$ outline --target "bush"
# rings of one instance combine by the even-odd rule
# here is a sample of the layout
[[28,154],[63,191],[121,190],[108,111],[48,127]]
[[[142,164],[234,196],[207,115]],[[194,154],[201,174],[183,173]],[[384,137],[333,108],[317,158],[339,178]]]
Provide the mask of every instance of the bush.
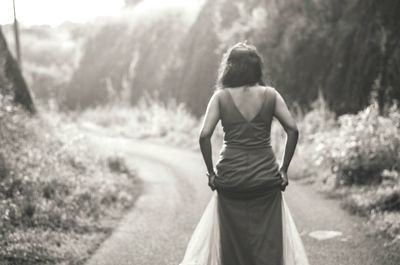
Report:
[[[400,160],[399,156],[400,152],[400,129],[396,123],[392,116],[385,117],[378,115],[378,109],[376,105],[372,105],[355,115],[344,115],[339,118],[339,128],[337,137],[331,138],[332,142],[330,147],[326,146],[324,151],[328,154],[333,166],[332,168],[337,177],[338,182],[345,185],[356,184],[380,183],[382,180],[382,173],[385,169],[392,170],[400,170]],[[398,111],[393,109],[393,113]]]
[[398,212],[387,212],[373,211],[370,217],[369,222],[372,226],[376,228],[376,232],[382,235],[385,235],[389,238],[394,240],[392,240],[393,243],[400,242],[400,213]]
[[[337,121],[334,114],[329,110],[321,95],[317,101],[313,103],[313,109],[305,114],[301,113],[297,113],[297,117],[299,130],[299,140],[293,160],[290,167],[290,174],[292,178],[305,180],[309,182],[317,182],[329,187],[330,188],[335,184],[335,177],[331,170],[332,162],[326,152],[331,144],[330,140],[334,137],[338,127]],[[284,137],[279,140],[281,146],[283,145]]]
[[367,217],[374,230],[392,239],[399,238],[400,224],[396,219],[399,215],[400,207],[400,115],[398,107],[394,106],[389,109],[385,116],[379,115],[377,104],[373,104],[356,114],[347,114],[337,118],[325,108],[323,103],[319,102],[314,106],[318,106],[303,117],[300,122],[300,139],[293,165],[297,175],[320,185],[332,195],[342,198],[342,205],[353,213],[362,215]]
[[[105,232],[110,231],[111,227],[107,226],[101,220],[119,217],[127,209],[131,207],[139,193],[140,186],[135,173],[120,155],[110,156],[96,154],[86,142],[75,125],[65,119],[55,125],[41,117],[30,117],[22,110],[14,106],[10,99],[2,97],[0,104],[0,252],[0,264],[65,264],[71,262],[78,264],[97,246]],[[53,118],[57,119],[57,114],[52,113]]]
[[[382,180],[384,170],[400,170],[400,137],[399,114],[398,109],[395,105],[386,116],[379,116],[377,105],[373,104],[357,114],[347,114],[339,117],[334,126],[329,118],[328,123],[325,127],[330,129],[315,131],[315,133],[308,133],[307,138],[302,141],[299,147],[301,155],[309,158],[307,169],[310,170],[316,169],[319,172],[307,172],[307,174],[319,174],[323,175],[327,178],[334,178],[334,182],[336,186],[357,184],[379,184]],[[306,115],[302,123],[312,123],[309,115],[315,116],[314,112]],[[324,168],[325,173],[321,173],[318,169]],[[313,125],[305,125],[309,128]]]
[[398,184],[390,183],[377,186],[355,186],[348,189],[343,189],[340,193],[345,199],[343,203],[344,207],[348,209],[352,212],[366,216],[369,216],[372,212],[393,211],[400,211],[400,184],[397,179]]

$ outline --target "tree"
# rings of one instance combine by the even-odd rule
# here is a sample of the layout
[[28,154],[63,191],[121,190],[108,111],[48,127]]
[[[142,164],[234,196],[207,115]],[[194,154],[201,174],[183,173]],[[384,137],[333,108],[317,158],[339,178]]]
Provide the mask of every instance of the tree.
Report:
[[14,24],[14,30],[16,49],[17,61],[20,68],[22,67],[21,60],[21,53],[20,44],[19,31],[19,27],[17,18],[16,13],[16,9],[15,0],[13,0],[13,6]]
[[9,50],[0,25],[0,94],[9,94],[13,95],[15,102],[22,105],[23,107],[31,113],[34,114],[36,111],[31,95],[18,65],[12,56]]

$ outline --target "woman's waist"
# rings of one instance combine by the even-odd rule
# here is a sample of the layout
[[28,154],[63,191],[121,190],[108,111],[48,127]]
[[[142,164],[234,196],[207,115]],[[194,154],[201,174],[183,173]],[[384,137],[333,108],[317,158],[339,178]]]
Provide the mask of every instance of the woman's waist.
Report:
[[229,145],[228,145],[224,144],[221,148],[219,152],[219,160],[226,160],[237,159],[242,160],[247,157],[247,162],[249,158],[260,159],[275,159],[275,155],[272,146],[268,145],[254,146]]
[[224,141],[221,151],[227,149],[246,150],[250,150],[248,151],[255,150],[265,150],[272,151],[272,147],[270,143],[269,142],[259,143],[243,144],[245,143],[236,142]]
[[216,188],[219,194],[226,196],[226,197],[242,199],[249,198],[247,199],[254,198],[266,195],[277,190],[280,190],[282,181],[281,178],[275,178],[260,184],[251,186],[242,185],[236,186],[227,185],[223,183],[216,182]]
[[225,133],[224,136],[224,145],[231,148],[251,149],[255,149],[270,148],[271,146],[271,139],[269,135],[270,134],[264,133],[260,134],[254,133],[241,133],[233,134]]
[[217,175],[222,179],[229,181],[251,181],[257,179],[264,179],[275,178],[279,173],[279,166],[275,158],[249,158],[246,157],[242,158],[237,158],[221,159],[217,162],[215,167]]
[[233,149],[226,149],[221,153],[220,157],[215,166],[217,174],[222,182],[248,182],[250,183],[256,180],[256,182],[269,179],[275,179],[279,173],[279,166],[273,152],[269,150],[266,151],[262,150],[253,151]]

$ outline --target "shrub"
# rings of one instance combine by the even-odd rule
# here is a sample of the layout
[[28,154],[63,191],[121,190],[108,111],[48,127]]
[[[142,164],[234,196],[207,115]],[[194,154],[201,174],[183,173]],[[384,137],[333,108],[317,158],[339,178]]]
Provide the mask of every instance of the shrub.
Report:
[[394,243],[399,242],[400,238],[400,213],[398,212],[387,212],[373,211],[370,217],[369,222],[374,228],[375,226],[375,232],[376,232],[389,238],[393,240],[392,242]]
[[298,175],[322,185],[322,189],[328,189],[330,194],[342,198],[342,203],[344,207],[352,212],[365,216],[369,219],[372,229],[392,239],[399,238],[400,224],[398,220],[400,207],[400,113],[397,106],[391,107],[385,116],[379,115],[377,104],[373,104],[356,114],[347,114],[336,118],[320,104],[316,108],[307,114],[300,120],[300,139],[293,165]]
[[122,156],[99,155],[93,151],[76,126],[58,114],[52,113],[53,121],[44,117],[30,117],[23,111],[4,98],[0,98],[0,135],[0,263],[9,262],[9,264],[58,264],[72,261],[76,264],[88,255],[87,251],[91,250],[100,242],[98,237],[95,241],[85,240],[90,235],[103,235],[111,228],[100,221],[106,218],[112,219],[121,215],[124,210],[132,206],[139,193],[140,186],[135,173]]
[[400,129],[394,120],[390,116],[386,117],[380,116],[376,105],[372,105],[355,115],[344,115],[339,118],[339,126],[338,135],[332,139],[332,145],[324,150],[328,153],[333,164],[332,168],[337,177],[339,184],[357,184],[380,183],[382,180],[382,173],[385,169],[392,170],[399,170],[400,162]]
[[[320,118],[318,127],[312,124],[315,120],[311,118],[319,115],[317,111],[313,111],[306,115],[301,122],[301,129],[306,128],[306,133],[301,130],[301,134],[307,134],[301,140],[298,152],[302,156],[307,158],[304,175],[317,175],[319,179],[324,178],[325,183],[328,179],[333,179],[335,186],[358,184],[379,184],[382,180],[384,170],[400,170],[400,137],[399,112],[396,106],[392,107],[387,116],[380,116],[377,105],[373,104],[357,114],[347,114],[339,117],[336,123],[332,123],[333,119],[326,119],[325,126]],[[316,131],[315,128],[321,128]]]
[[114,155],[107,158],[107,162],[108,166],[112,173],[113,172],[118,173],[131,174],[131,171],[126,163],[126,161],[123,157],[118,155]]
[[343,203],[344,207],[348,209],[352,212],[366,216],[369,216],[372,212],[393,211],[400,211],[400,183],[395,184],[391,183],[390,184],[375,186],[356,186],[340,191],[345,199]]

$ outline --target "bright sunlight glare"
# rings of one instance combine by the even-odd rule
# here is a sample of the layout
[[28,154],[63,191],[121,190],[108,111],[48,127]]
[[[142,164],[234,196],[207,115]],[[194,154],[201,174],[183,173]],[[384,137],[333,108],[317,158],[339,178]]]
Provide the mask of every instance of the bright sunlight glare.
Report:
[[[20,22],[26,25],[31,25],[46,24],[56,26],[66,21],[81,23],[86,22],[100,16],[109,16],[118,15],[125,4],[125,0],[33,0],[15,0],[17,9],[17,17]],[[151,11],[173,8],[188,8],[190,9],[198,7],[204,0],[142,0],[137,6],[138,12],[151,15]],[[0,0],[0,24],[9,24],[13,22],[13,0]]]
[[[17,18],[21,23],[29,25],[46,24],[55,26],[66,21],[77,22],[85,22],[99,16],[104,16],[113,15],[119,12],[124,5],[124,0],[33,0],[16,0]],[[13,22],[13,0],[0,0],[0,24],[8,24]]]

